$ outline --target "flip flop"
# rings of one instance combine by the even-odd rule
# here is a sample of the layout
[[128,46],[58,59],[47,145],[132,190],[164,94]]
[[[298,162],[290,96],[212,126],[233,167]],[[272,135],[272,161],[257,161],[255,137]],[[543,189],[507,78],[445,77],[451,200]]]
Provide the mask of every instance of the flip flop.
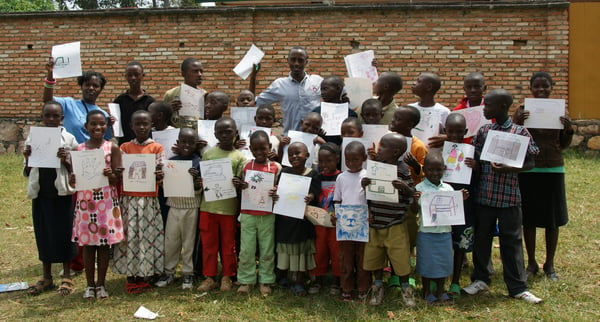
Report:
[[44,279],[36,282],[36,284],[28,288],[27,291],[29,295],[36,296],[42,293],[42,292],[50,290],[55,288],[55,286],[52,281],[52,279]]
[[426,300],[428,304],[436,304],[438,302],[438,298],[433,295],[434,294],[429,293],[425,298],[425,300]]

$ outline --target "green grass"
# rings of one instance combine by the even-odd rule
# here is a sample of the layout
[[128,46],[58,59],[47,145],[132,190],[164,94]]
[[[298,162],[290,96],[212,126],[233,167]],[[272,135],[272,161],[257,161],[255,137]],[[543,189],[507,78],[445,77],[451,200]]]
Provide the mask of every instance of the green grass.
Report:
[[[599,192],[600,182],[600,159],[567,152],[567,187],[570,223],[562,229],[556,265],[561,281],[553,283],[540,276],[529,282],[531,290],[546,301],[541,305],[531,305],[507,298],[502,277],[498,249],[494,249],[494,264],[496,271],[490,292],[477,297],[461,297],[453,306],[433,307],[419,301],[416,309],[405,309],[398,295],[387,291],[383,306],[373,307],[355,303],[342,303],[325,294],[298,299],[288,291],[277,290],[270,298],[262,299],[256,290],[249,296],[239,296],[234,292],[227,294],[212,292],[203,296],[196,291],[181,291],[178,283],[166,288],[139,295],[127,295],[124,290],[125,277],[109,273],[107,287],[111,297],[106,301],[85,302],[81,297],[85,283],[83,275],[75,278],[76,290],[71,296],[61,297],[52,291],[32,298],[23,292],[0,293],[0,320],[26,319],[31,320],[134,320],[132,314],[141,304],[160,313],[163,321],[216,320],[380,320],[392,318],[403,320],[535,320],[577,321],[600,319],[600,228]],[[23,281],[34,283],[41,275],[41,266],[38,260],[30,214],[30,201],[25,198],[25,180],[21,175],[21,156],[9,155],[0,156],[0,239],[2,246],[0,253],[0,283]],[[544,253],[542,231],[538,229],[538,260],[543,261]],[[464,272],[461,284],[467,284],[470,272],[470,267]],[[54,276],[58,275],[59,265],[54,265]]]

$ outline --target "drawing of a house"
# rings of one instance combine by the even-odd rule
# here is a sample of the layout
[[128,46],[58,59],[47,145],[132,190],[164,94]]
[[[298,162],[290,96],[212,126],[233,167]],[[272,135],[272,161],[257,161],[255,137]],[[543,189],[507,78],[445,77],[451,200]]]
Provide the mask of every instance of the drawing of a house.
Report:
[[514,140],[496,137],[492,137],[491,139],[489,151],[493,154],[498,155],[511,160],[516,160],[518,155],[519,150],[521,145],[518,140]]
[[431,201],[429,208],[431,216],[431,221],[436,223],[438,215],[447,217],[455,215],[455,208],[454,199],[450,196],[435,196]]

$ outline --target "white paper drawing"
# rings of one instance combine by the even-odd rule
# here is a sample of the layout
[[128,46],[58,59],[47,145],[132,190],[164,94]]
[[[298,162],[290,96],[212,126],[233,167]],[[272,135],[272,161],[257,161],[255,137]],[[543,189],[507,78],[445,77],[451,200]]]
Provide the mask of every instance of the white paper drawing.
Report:
[[156,131],[152,131],[152,138],[158,143],[162,146],[166,156],[166,160],[171,159],[174,155],[172,148],[176,143],[178,139],[180,129],[168,129],[170,130]]
[[54,62],[53,75],[55,79],[74,77],[82,75],[82,71],[80,51],[80,42],[74,42],[65,44],[52,46],[52,55]]
[[153,320],[160,316],[159,315],[156,311],[156,313],[151,311],[145,307],[144,306],[140,306],[136,311],[134,314],[135,319],[136,318],[152,320]]
[[564,129],[564,125],[560,122],[560,117],[565,115],[565,99],[549,99],[525,98],[524,110],[530,113],[528,118],[524,122],[524,126],[527,128],[554,129]]
[[61,164],[60,159],[56,156],[61,145],[61,129],[57,127],[31,127],[29,136],[30,140],[29,144],[31,148],[31,154],[28,159],[28,167],[49,168],[60,168]]
[[208,202],[235,198],[237,194],[235,187],[232,182],[233,176],[231,161],[229,158],[223,158],[219,159],[201,161],[200,164],[203,188],[205,200]]
[[305,212],[305,216],[312,224],[329,228],[334,228],[335,226],[331,222],[331,217],[327,210],[319,207],[311,206],[307,206]]
[[[369,139],[363,138],[345,137],[342,139],[341,154],[341,165],[342,171],[345,171],[349,168],[346,166],[345,157],[345,150],[348,144],[352,142],[357,141],[361,143],[365,146],[365,152],[370,146],[371,142]],[[367,161],[363,162],[363,168],[367,169],[366,168],[366,162]]]
[[464,137],[472,137],[477,134],[480,127],[486,124],[491,124],[491,120],[486,119],[483,113],[483,106],[475,106],[477,107],[472,107],[464,109],[454,111],[451,113],[456,113],[461,114],[465,117],[467,126],[467,133]]
[[411,134],[417,137],[427,145],[430,138],[439,135],[440,131],[441,121],[442,117],[440,112],[436,111],[421,110],[421,118],[419,124],[411,130]]
[[123,132],[121,120],[121,112],[120,105],[117,103],[109,103],[108,105],[110,113],[110,115],[114,117],[115,121],[112,127],[113,129],[113,133],[115,137],[123,137]]
[[530,139],[529,137],[500,131],[490,130],[487,135],[480,158],[482,160],[499,163],[518,168],[522,167],[525,159]]
[[163,180],[163,189],[165,197],[194,197],[194,191],[193,178],[189,171],[192,166],[192,160],[166,160],[163,164],[164,179]]
[[[306,133],[298,131],[290,130],[288,133],[288,137],[290,137],[290,145],[295,142],[303,142],[307,147],[310,155],[306,162],[306,167],[311,167],[313,163],[315,147],[314,144],[314,139],[318,136],[315,134]],[[287,166],[291,166],[288,157],[288,151],[289,145],[286,145],[283,150],[282,165]]]
[[124,170],[123,175],[123,187],[124,191],[133,192],[152,192],[156,191],[156,178],[155,174],[156,166],[156,158],[155,154],[128,154],[122,153],[122,162]]
[[311,179],[310,177],[303,176],[286,173],[282,173],[278,185],[277,192],[279,199],[274,203],[273,213],[299,219],[303,218],[305,213],[306,205],[304,198],[308,195],[310,187]]
[[369,50],[367,51],[361,52],[345,56],[344,58],[349,77],[354,78],[366,78],[374,82],[378,79],[378,73],[376,68],[372,64],[374,57],[374,50]]
[[241,209],[248,210],[264,211],[271,212],[273,208],[273,204],[272,197],[269,196],[269,190],[275,186],[275,175],[272,173],[250,170],[246,170],[245,180],[248,184],[248,188],[242,190]]
[[104,169],[106,165],[103,150],[99,149],[94,150],[78,151],[71,151],[70,154],[72,164],[73,172],[75,176],[76,184],[76,189],[77,191],[98,189],[109,185],[108,178],[103,173]]
[[254,132],[259,131],[264,131],[269,137],[271,134],[271,128],[262,127],[251,125],[242,125],[240,133],[240,139],[246,140],[246,145],[239,149],[245,155],[247,160],[255,159],[253,155],[249,148],[250,144],[250,137]]
[[367,160],[367,177],[371,180],[371,184],[366,187],[366,199],[371,200],[389,202],[398,202],[399,198],[398,190],[393,187],[392,182],[393,180],[397,179],[397,166],[394,164],[388,164],[371,160]]
[[252,71],[253,65],[260,63],[260,62],[264,56],[264,52],[257,47],[253,43],[250,48],[242,59],[234,69],[233,68],[234,73],[244,80],[250,75]]
[[469,184],[471,179],[472,169],[465,164],[465,158],[474,158],[474,146],[468,144],[456,143],[445,141],[443,146],[442,155],[446,168],[443,177],[443,181],[447,182],[463,184]]
[[204,140],[208,143],[207,147],[213,147],[217,145],[218,141],[216,137],[215,136],[215,131],[214,127],[216,122],[216,120],[198,120],[198,133],[201,140]]
[[461,191],[437,191],[435,192],[423,192],[420,198],[421,210],[421,216],[424,228],[425,227],[455,225],[465,225],[463,195]]
[[385,134],[390,133],[388,125],[374,124],[363,124],[363,138],[364,138],[370,141],[370,145],[366,147],[372,147],[374,144],[376,149],[381,139]]
[[337,221],[336,222],[336,241],[348,241],[369,242],[369,237],[368,209],[367,205],[344,205],[336,204],[335,207]]
[[239,129],[246,125],[254,126],[256,124],[254,118],[256,114],[257,107],[231,107],[231,117],[236,123],[237,128]]
[[182,106],[178,112],[180,116],[189,116],[196,117],[202,119],[204,118],[204,92],[201,90],[182,83],[181,85],[180,98]]
[[349,106],[351,109],[356,111],[362,104],[364,101],[373,97],[373,93],[372,88],[373,85],[371,80],[366,78],[344,78],[345,89],[349,99]]
[[348,103],[343,103],[339,104],[322,102],[321,105],[321,115],[323,120],[322,127],[323,131],[325,131],[328,136],[334,136],[341,135],[341,125],[344,120],[348,117]]

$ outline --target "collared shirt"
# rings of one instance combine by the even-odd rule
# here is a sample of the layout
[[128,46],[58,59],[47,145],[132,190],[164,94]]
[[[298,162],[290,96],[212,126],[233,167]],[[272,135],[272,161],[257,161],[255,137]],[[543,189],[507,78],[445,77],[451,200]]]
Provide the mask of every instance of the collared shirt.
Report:
[[490,161],[478,160],[481,153],[489,131],[493,130],[511,133],[525,136],[531,138],[527,150],[527,156],[531,157],[539,154],[539,149],[528,131],[524,127],[514,124],[509,118],[502,124],[494,123],[485,125],[480,128],[473,140],[473,144],[475,147],[477,159],[481,165],[481,172],[478,186],[479,190],[477,198],[477,203],[486,206],[500,208],[504,208],[520,206],[521,202],[521,197],[518,182],[518,172],[513,172],[503,173],[493,170]]
[[120,119],[123,132],[123,136],[118,138],[119,145],[132,140],[135,136],[135,134],[131,128],[131,119],[132,115],[135,111],[142,110],[147,110],[150,104],[156,100],[144,91],[142,96],[136,99],[132,98],[128,93],[128,89],[126,91],[119,95],[113,102],[119,104],[121,113],[121,118]]
[[[441,181],[439,185],[434,184],[426,178],[422,182],[416,185],[416,191],[425,192],[448,191],[454,191],[453,187],[450,185]],[[448,233],[452,231],[452,226],[448,225],[441,226],[424,227],[423,224],[422,213],[420,217],[419,231],[427,233]],[[419,204],[421,204],[421,200],[419,200]]]
[[[93,110],[100,110],[107,118],[108,123],[108,114],[96,105],[82,102],[82,100],[76,100],[71,97],[53,97],[53,99],[61,105],[63,109],[63,113],[64,117],[63,121],[63,125],[66,130],[75,137],[77,143],[82,143],[87,141],[90,137],[88,132],[85,128],[87,113]],[[112,131],[110,126],[108,126],[104,138],[108,140],[112,139]]]
[[276,79],[270,86],[256,97],[256,106],[278,102],[280,103],[282,112],[284,135],[290,130],[300,130],[300,122],[306,115],[314,109],[320,106],[321,100],[321,93],[320,88],[323,78],[318,75],[313,75],[305,74],[302,81],[298,82],[290,76]]

